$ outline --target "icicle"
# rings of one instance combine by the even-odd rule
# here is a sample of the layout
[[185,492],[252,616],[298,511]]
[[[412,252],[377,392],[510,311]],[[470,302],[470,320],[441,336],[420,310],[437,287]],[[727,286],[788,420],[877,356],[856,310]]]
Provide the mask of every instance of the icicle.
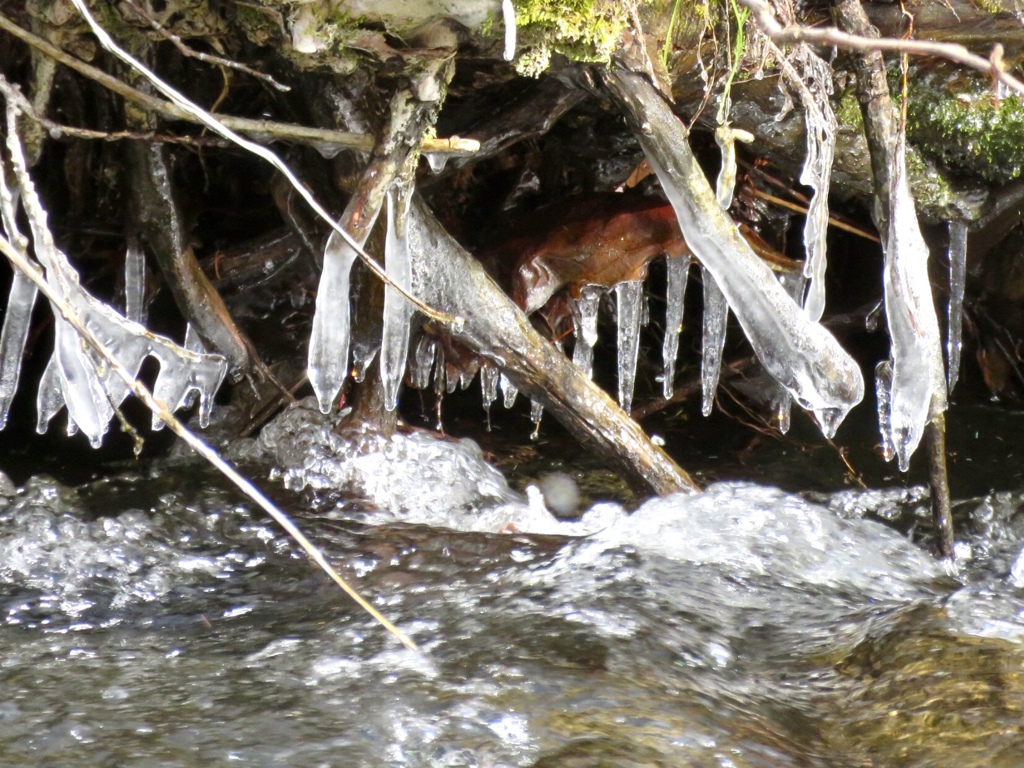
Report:
[[518,389],[512,383],[505,373],[500,373],[500,386],[503,393],[503,404],[506,409],[510,409],[513,407],[518,394]]
[[709,416],[713,408],[715,392],[717,388],[720,374],[729,309],[729,305],[710,272],[702,269],[704,292],[702,351],[702,412],[705,417]]
[[41,378],[36,396],[37,420],[36,432],[43,435],[47,430],[50,421],[65,405],[63,394],[61,390],[56,358],[55,356],[51,356]]
[[727,210],[732,203],[737,171],[735,144],[737,140],[747,143],[754,141],[754,136],[750,132],[740,129],[733,129],[728,124],[718,125],[715,131],[715,139],[722,153],[721,165],[716,184],[716,198],[723,209]]
[[360,340],[358,339],[351,344],[351,374],[355,382],[360,383],[364,381],[370,366],[381,348],[380,343],[365,339]]
[[666,306],[666,323],[663,344],[663,392],[665,399],[671,398],[674,392],[675,364],[678,353],[679,338],[682,326],[684,306],[684,298],[689,269],[694,259],[688,255],[680,257],[666,257],[667,277]]
[[651,84],[636,74],[609,70],[603,78],[626,112],[647,157],[673,207],[688,245],[715,279],[766,371],[787,388],[801,406],[814,412],[825,436],[831,437],[849,410],[863,398],[864,381],[857,364],[822,326],[809,321],[806,314],[794,304],[765,265],[736,230],[735,223],[723,212],[688,144],[685,128]]
[[576,341],[573,352],[573,363],[588,375],[592,378],[593,350],[598,338],[597,323],[599,305],[601,296],[604,292],[603,288],[588,285],[582,288],[579,297],[570,303],[574,324]]
[[[791,424],[791,414],[792,398],[786,388],[776,382],[774,393],[770,396],[770,405],[777,426],[782,434],[788,434]],[[802,272],[780,272],[777,277],[780,283],[796,304],[802,303],[807,281]]]
[[[0,332],[0,429],[5,428],[10,406],[18,386],[24,350],[28,335],[30,322],[38,290],[32,281],[15,269],[9,292],[3,326]],[[0,222],[12,246],[22,254],[28,254],[28,239],[18,230],[16,213],[17,205],[16,195],[12,193],[6,182],[7,171],[0,155]]]
[[184,342],[184,349],[197,354],[202,354],[207,352],[205,345],[192,324],[188,323],[186,326],[186,332]]
[[810,282],[804,307],[809,319],[815,322],[819,321],[823,313],[825,302],[825,275],[827,264],[828,195],[837,134],[837,122],[828,97],[832,92],[832,70],[830,65],[808,49],[803,55],[805,75],[811,83],[808,87],[802,80],[799,85],[805,115],[806,139],[807,152],[800,182],[815,190],[808,205],[803,234],[806,252],[805,275]]
[[[408,353],[410,326],[412,307],[391,285],[385,285],[384,315],[380,367],[385,399],[385,408],[392,412],[397,406],[398,396],[404,375]],[[409,291],[411,282],[411,263],[406,234],[406,222],[411,190],[393,186],[387,193],[387,231],[385,243],[385,266],[387,276],[402,289]]]
[[539,401],[531,399],[531,411],[530,416],[531,420],[535,426],[534,430],[531,434],[530,438],[533,442],[539,439],[539,433],[544,411],[544,407]]
[[639,347],[641,305],[643,298],[643,281],[626,281],[615,286],[617,304],[618,394],[620,406],[628,413],[631,409]]
[[[136,377],[145,357],[155,356],[161,364],[153,394],[170,391],[199,389],[202,407],[201,420],[208,417],[213,395],[227,371],[227,363],[222,356],[194,354],[130,321],[86,292],[79,284],[79,276],[55,245],[47,224],[47,215],[36,194],[34,185],[26,169],[21,147],[17,139],[16,114],[8,103],[8,145],[22,195],[24,208],[32,230],[35,254],[45,269],[46,279],[53,291],[78,314],[78,318],[132,375]],[[115,410],[131,391],[110,368],[98,361],[63,315],[63,309],[55,304],[53,308],[55,325],[55,347],[36,397],[39,414],[37,429],[43,431],[62,404],[68,406],[68,434],[81,428],[95,448],[100,445]],[[183,400],[166,401],[172,409]]]
[[443,172],[449,158],[448,153],[430,152],[424,153],[432,174],[437,175]]
[[[324,249],[323,268],[319,284],[308,352],[308,376],[317,398],[321,412],[328,414],[347,376],[350,338],[350,308],[349,301],[351,268],[359,254],[336,232],[332,232]],[[372,223],[363,230],[368,234],[372,229]],[[375,220],[379,211],[373,211],[372,215]],[[366,243],[363,237],[360,248]]]
[[951,394],[958,380],[962,343],[962,316],[966,277],[967,239],[967,222],[960,220],[949,223],[949,253],[950,275],[947,346],[948,354],[948,368],[947,372],[948,390]]
[[504,28],[505,32],[503,57],[505,61],[512,61],[515,56],[517,31],[515,10],[511,0],[502,0],[501,4]]
[[19,383],[21,365],[29,330],[30,321],[38,291],[34,283],[19,271],[15,270],[8,298],[2,330],[0,334],[0,430],[6,426],[9,409]]
[[489,415],[491,406],[497,398],[499,378],[500,374],[498,369],[489,363],[484,363],[480,369],[480,379],[483,405],[485,410]]
[[890,219],[883,277],[886,312],[892,358],[892,382],[890,394],[890,439],[898,458],[901,471],[907,471],[910,458],[921,440],[925,426],[934,415],[945,408],[945,378],[942,363],[940,336],[927,268],[929,252],[918,225],[912,196],[906,178],[905,137],[901,132],[897,138],[890,203]]
[[878,411],[878,419],[881,436],[882,455],[885,461],[891,461],[895,454],[895,448],[892,441],[891,410],[892,367],[890,361],[886,360],[878,363],[875,370],[875,386]]
[[125,316],[128,320],[144,325],[146,321],[145,292],[145,267],[143,250],[137,236],[130,232],[127,236],[127,248],[125,258]]
[[436,344],[435,338],[423,332],[419,338],[413,354],[410,366],[410,380],[413,387],[421,390],[426,389],[430,383],[430,376],[434,363]]

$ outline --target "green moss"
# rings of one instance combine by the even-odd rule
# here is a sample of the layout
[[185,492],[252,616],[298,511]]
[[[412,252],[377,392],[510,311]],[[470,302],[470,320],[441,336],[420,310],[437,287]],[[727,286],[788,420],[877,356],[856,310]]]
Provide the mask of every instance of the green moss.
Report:
[[835,114],[838,125],[843,129],[849,130],[859,133],[863,133],[863,115],[857,94],[855,86],[849,86],[843,91],[838,102],[835,106]]
[[1024,171],[1024,155],[1020,152],[1024,143],[1024,101],[1015,94],[998,100],[992,94],[990,81],[984,78],[960,75],[942,78],[940,71],[923,76],[910,76],[911,89],[908,106],[908,137],[930,157],[940,161],[954,171],[1001,183],[1020,177]]
[[[536,69],[538,62],[550,57],[550,53],[557,52],[575,61],[605,62],[609,60],[629,22],[625,4],[619,0],[516,0],[515,5],[520,50],[527,50],[530,69]],[[546,52],[546,56],[528,55],[531,48]]]

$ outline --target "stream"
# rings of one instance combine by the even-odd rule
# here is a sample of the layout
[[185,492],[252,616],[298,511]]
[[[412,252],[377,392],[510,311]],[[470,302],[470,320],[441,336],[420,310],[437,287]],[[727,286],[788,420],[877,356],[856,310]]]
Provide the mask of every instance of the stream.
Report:
[[[287,537],[208,468],[181,452],[70,487],[39,475],[18,486],[0,474],[0,764],[7,766],[195,765],[300,766],[957,766],[1015,767],[1024,764],[1024,491],[1017,475],[981,467],[1005,461],[1019,417],[992,420],[992,408],[950,419],[965,436],[974,417],[992,433],[984,447],[956,444],[954,468],[989,488],[956,505],[958,562],[947,568],[908,536],[928,514],[920,488],[787,492],[739,480],[712,483],[703,494],[648,500],[630,514],[615,501],[599,501],[573,521],[550,516],[536,490],[488,465],[476,444],[413,432],[386,443],[371,435],[334,436],[313,405],[278,416],[260,440],[240,441],[229,452],[286,509],[357,587],[421,646],[422,654],[404,649],[315,569]],[[560,455],[560,468],[582,478],[570,459]]]

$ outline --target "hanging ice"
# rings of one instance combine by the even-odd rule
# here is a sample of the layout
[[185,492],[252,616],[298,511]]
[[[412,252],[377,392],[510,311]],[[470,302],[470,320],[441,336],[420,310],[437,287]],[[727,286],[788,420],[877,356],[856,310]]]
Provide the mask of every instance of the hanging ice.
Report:
[[[386,285],[385,290],[380,368],[384,392],[385,409],[392,412],[397,406],[398,396],[404,375],[408,353],[410,327],[412,307],[391,285]],[[411,264],[406,233],[406,222],[410,191],[394,185],[387,193],[387,231],[385,243],[385,267],[388,278],[401,288],[408,292],[411,286]]]
[[423,332],[419,338],[412,356],[410,367],[411,386],[418,389],[426,389],[430,383],[430,376],[434,363],[436,344],[435,338]]
[[628,413],[631,409],[639,347],[639,339],[641,322],[641,306],[643,299],[643,281],[628,281],[615,285],[617,308],[618,384],[619,405]]
[[511,0],[503,0],[501,5],[505,32],[503,57],[505,61],[512,61],[515,56],[517,31],[515,10]]
[[892,367],[890,361],[884,360],[877,364],[875,370],[875,387],[878,412],[878,417],[881,439],[882,456],[886,462],[891,461],[895,454],[895,449],[892,442],[891,409]]
[[[787,434],[791,425],[791,414],[792,398],[786,388],[777,383],[770,397],[770,407],[777,426],[782,434]],[[778,272],[778,281],[798,305],[802,302],[806,287],[806,277],[801,272]]]
[[665,334],[663,340],[663,392],[665,399],[671,398],[674,392],[675,364],[678,353],[678,344],[683,321],[684,301],[689,269],[693,261],[690,255],[679,257],[667,256],[666,261],[667,280],[666,299],[666,315]]
[[715,278],[764,368],[790,391],[801,406],[814,412],[825,436],[831,437],[849,410],[863,399],[864,382],[858,366],[823,327],[808,320],[807,315],[790,299],[764,263],[754,253],[717,202],[711,187],[689,148],[684,127],[651,84],[638,75],[621,71],[605,72],[606,83],[623,107],[674,209],[688,245]]
[[530,417],[532,422],[535,426],[534,430],[531,434],[530,439],[536,441],[539,437],[539,432],[543,416],[544,408],[541,402],[531,399],[531,410]]
[[703,293],[704,299],[702,349],[702,413],[706,418],[712,411],[720,374],[729,309],[729,305],[710,272],[704,268],[703,273]]
[[727,210],[732,203],[737,172],[737,164],[735,146],[737,140],[747,143],[753,141],[754,136],[747,131],[740,129],[735,129],[726,124],[718,126],[715,131],[715,139],[722,153],[721,164],[716,185],[716,198],[723,209]]
[[[95,299],[80,286],[78,274],[55,245],[47,224],[47,215],[40,203],[26,168],[16,129],[16,114],[8,102],[8,146],[32,233],[35,254],[44,269],[47,283],[62,302],[76,312],[79,320],[106,349],[135,377],[147,355],[156,357],[161,365],[153,394],[182,393],[174,399],[163,398],[172,410],[180,404],[189,391],[197,389],[203,402],[201,418],[208,417],[213,395],[227,371],[227,363],[222,356],[194,354],[126,319],[111,308]],[[69,410],[68,432],[82,429],[94,447],[99,447],[114,411],[131,391],[107,363],[101,360],[64,317],[62,307],[53,305],[56,348],[43,374],[37,397],[39,412],[38,430],[43,431],[54,414],[65,404]],[[6,173],[0,162],[0,176]]]
[[146,321],[145,294],[145,274],[144,253],[136,233],[130,232],[126,235],[127,245],[125,260],[125,316],[128,320],[144,325]]
[[948,382],[948,392],[952,392],[958,380],[962,343],[962,317],[966,278],[967,240],[967,222],[960,220],[949,223],[949,255],[950,273],[947,344],[948,362],[947,378]]
[[2,331],[0,331],[0,430],[5,427],[11,402],[18,387],[22,359],[28,335],[30,321],[37,294],[37,288],[28,278],[19,272],[15,273],[9,293]]
[[[21,365],[29,330],[30,321],[38,290],[28,277],[15,270],[8,296],[3,326],[0,332],[0,430],[5,427],[11,403],[18,387]],[[16,214],[17,202],[6,183],[4,166],[0,161],[0,223],[13,247],[22,253],[27,253],[28,241],[17,227]]]
[[500,373],[500,386],[503,393],[503,404],[506,409],[510,409],[513,407],[518,394],[518,390],[505,373]]
[[588,377],[592,377],[593,357],[593,349],[598,339],[597,322],[600,299],[604,291],[602,287],[586,285],[582,288],[579,297],[571,301],[571,307],[575,331],[575,344],[573,352],[573,363],[583,371]]
[[499,375],[499,370],[489,363],[484,363],[480,369],[480,380],[483,405],[485,410],[489,416],[491,406],[497,398],[498,392]]
[[203,342],[195,328],[191,323],[187,323],[186,328],[186,332],[183,346],[187,350],[199,354],[205,353],[207,351]]
[[929,252],[918,225],[914,204],[906,178],[905,137],[901,132],[897,138],[890,203],[890,217],[883,276],[886,315],[890,338],[892,362],[892,378],[890,396],[890,441],[898,458],[901,471],[908,470],[910,458],[921,440],[925,426],[932,417],[945,409],[946,398],[940,336],[927,268]]
[[[329,413],[347,375],[350,337],[350,272],[358,253],[336,231],[332,231],[324,250],[323,268],[319,284],[308,352],[308,377],[316,395],[321,412]],[[364,230],[366,234],[359,243],[361,248],[373,226],[371,221]],[[366,213],[375,221],[380,208]]]
[[828,195],[837,134],[837,122],[828,97],[833,91],[831,65],[808,49],[803,52],[804,76],[809,82],[800,81],[798,87],[804,109],[807,151],[800,181],[814,190],[808,206],[803,234],[806,254],[804,273],[810,283],[804,307],[809,319],[815,322],[819,321],[823,313],[825,302],[825,275],[827,264]]

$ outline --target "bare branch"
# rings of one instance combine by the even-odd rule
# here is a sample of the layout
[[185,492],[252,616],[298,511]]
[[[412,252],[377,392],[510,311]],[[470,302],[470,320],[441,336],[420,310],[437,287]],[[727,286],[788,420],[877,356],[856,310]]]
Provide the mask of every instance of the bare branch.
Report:
[[973,53],[960,44],[921,40],[886,38],[849,34],[835,27],[818,27],[812,28],[794,24],[784,26],[778,22],[773,9],[766,0],[737,0],[740,4],[750,9],[758,25],[768,37],[778,44],[803,42],[857,51],[897,52],[920,56],[933,56],[943,58],[989,75],[1020,95],[1024,95],[1024,82],[1007,72],[1003,63],[1003,47],[997,44],[988,58]]
[[[201,120],[175,104],[142,92],[67,53],[19,26],[0,13],[0,28],[62,64],[145,109],[170,119],[202,124]],[[258,141],[283,140],[312,145],[340,146],[347,149],[371,151],[376,139],[370,135],[263,120],[256,120],[226,115],[216,115],[219,122],[231,130],[247,134]],[[479,148],[479,141],[454,136],[447,138],[435,138],[423,140],[421,151],[461,156],[474,154]]]
[[278,82],[272,76],[257,71],[243,64],[218,56],[194,50],[183,42],[180,37],[169,31],[132,0],[126,0],[126,4],[141,18],[163,37],[173,43],[183,55],[217,66],[235,69],[267,82],[276,89],[283,92],[291,91],[291,87]]

